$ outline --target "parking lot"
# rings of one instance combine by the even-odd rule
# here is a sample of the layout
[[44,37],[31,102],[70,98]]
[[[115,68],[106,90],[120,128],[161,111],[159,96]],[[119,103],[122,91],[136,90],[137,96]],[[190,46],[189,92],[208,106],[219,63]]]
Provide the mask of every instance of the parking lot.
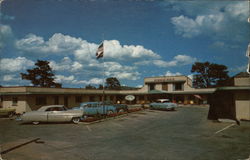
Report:
[[220,123],[207,120],[208,107],[200,106],[186,106],[177,108],[177,111],[169,112],[165,111],[147,110],[132,113],[118,118],[114,118],[98,123],[89,124],[83,123],[77,124],[41,124],[37,125],[27,124],[24,125],[19,122],[5,118],[0,118],[0,137],[1,151],[3,151],[36,138],[40,138],[39,143],[33,142],[10,151],[1,155],[4,160],[103,160],[202,160],[238,160],[247,159],[250,154],[250,122],[241,122],[240,126],[234,123]]

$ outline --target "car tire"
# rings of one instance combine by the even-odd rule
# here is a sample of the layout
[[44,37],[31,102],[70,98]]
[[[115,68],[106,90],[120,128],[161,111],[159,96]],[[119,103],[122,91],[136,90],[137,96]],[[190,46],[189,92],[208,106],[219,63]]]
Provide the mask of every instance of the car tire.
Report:
[[37,125],[41,122],[36,121],[33,121],[32,124]]
[[72,117],[72,121],[74,124],[78,124],[79,123],[81,118],[79,117],[74,117],[73,119]]
[[16,114],[14,112],[10,112],[8,115],[9,118],[11,118]]
[[113,114],[115,113],[111,110],[110,110],[106,112],[108,113],[107,114],[108,116]]
[[119,108],[118,113],[124,113],[126,111],[124,109],[120,109]]

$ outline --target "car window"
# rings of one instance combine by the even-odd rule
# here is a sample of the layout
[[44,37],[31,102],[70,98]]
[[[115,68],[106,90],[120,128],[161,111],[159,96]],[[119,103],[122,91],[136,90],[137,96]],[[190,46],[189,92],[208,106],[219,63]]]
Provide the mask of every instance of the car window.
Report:
[[64,111],[65,110],[64,107],[55,107],[55,111]]
[[55,107],[51,107],[49,108],[48,108],[44,111],[53,111],[53,108]]
[[63,107],[51,107],[47,109],[45,110],[47,111],[64,111],[66,109]]

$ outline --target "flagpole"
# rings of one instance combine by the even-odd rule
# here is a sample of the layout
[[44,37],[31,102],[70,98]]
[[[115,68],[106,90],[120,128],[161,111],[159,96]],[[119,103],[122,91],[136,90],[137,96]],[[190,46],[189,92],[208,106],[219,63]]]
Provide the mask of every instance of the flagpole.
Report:
[[[103,65],[103,92],[102,90],[103,94],[102,96],[103,96],[102,100],[103,100],[102,104],[103,102],[103,113],[106,115],[105,113],[105,103],[104,105],[105,99],[105,68],[104,53],[105,49],[104,38],[104,33],[102,33],[102,37],[103,43],[102,41],[103,45],[103,55],[102,59]],[[105,119],[106,117],[105,115]]]
[[103,40],[101,44],[99,46],[96,53],[96,57],[97,59],[102,58],[103,68],[103,73],[102,75],[103,77],[102,80],[103,78],[102,83],[103,81],[102,88],[102,100],[103,110],[103,114],[105,114],[105,107],[104,103],[105,99],[105,69],[104,54],[104,35],[101,36],[103,36]]
[[[104,56],[104,54],[102,58],[103,68],[103,96],[102,94],[103,98],[102,97],[103,105],[103,113],[105,113],[105,107],[104,103],[105,99],[105,85],[104,87],[105,83],[105,67]],[[102,41],[103,45],[103,53],[104,51],[104,34],[103,37],[103,43]]]

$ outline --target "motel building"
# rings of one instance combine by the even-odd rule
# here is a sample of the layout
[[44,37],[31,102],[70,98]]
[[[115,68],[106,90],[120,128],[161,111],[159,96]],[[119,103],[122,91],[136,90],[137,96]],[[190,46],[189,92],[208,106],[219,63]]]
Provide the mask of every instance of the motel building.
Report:
[[[133,90],[105,90],[105,101],[111,101],[114,103],[131,104],[149,104],[157,99],[161,99],[165,98],[169,99],[173,102],[181,104],[207,104],[208,97],[215,91],[215,88],[198,89],[192,88],[192,80],[186,76],[164,76],[160,77],[149,77],[144,79],[144,84],[142,88]],[[70,108],[77,106],[82,102],[95,101],[102,101],[103,94],[103,90],[93,89],[71,88],[48,88],[25,86],[20,86],[16,87],[0,87],[0,108],[15,108],[17,113],[22,113],[37,109],[45,105],[51,105],[62,104]],[[126,95],[132,95],[136,98],[132,102],[125,100]]]

